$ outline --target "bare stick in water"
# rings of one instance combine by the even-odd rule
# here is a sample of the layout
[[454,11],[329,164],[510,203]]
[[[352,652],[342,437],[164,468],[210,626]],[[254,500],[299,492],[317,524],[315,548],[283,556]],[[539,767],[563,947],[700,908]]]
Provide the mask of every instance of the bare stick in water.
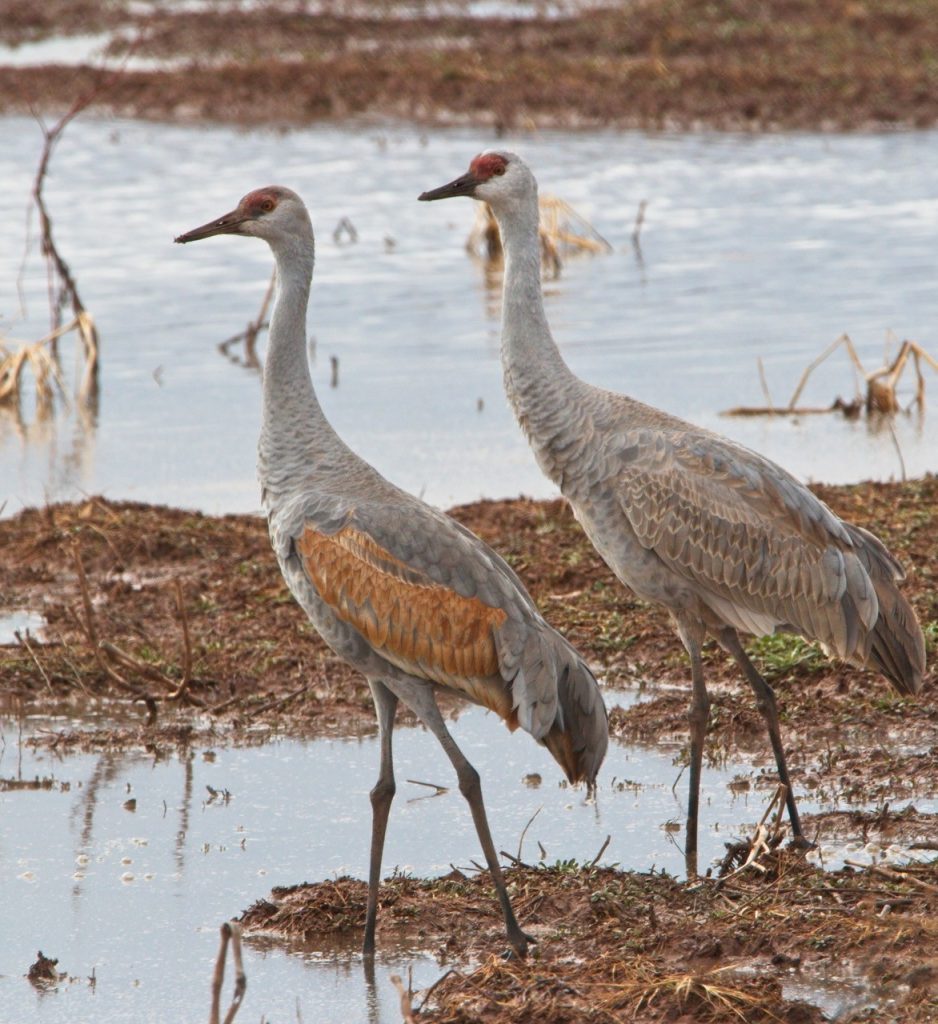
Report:
[[235,921],[224,922],[220,929],[221,940],[212,981],[212,1001],[210,1013],[209,1024],[220,1024],[220,1000],[228,948],[230,941],[235,974],[235,984],[230,1005],[222,1024],[231,1024],[235,1017],[243,1000],[246,989],[246,975],[243,969],[241,945],[241,928]]

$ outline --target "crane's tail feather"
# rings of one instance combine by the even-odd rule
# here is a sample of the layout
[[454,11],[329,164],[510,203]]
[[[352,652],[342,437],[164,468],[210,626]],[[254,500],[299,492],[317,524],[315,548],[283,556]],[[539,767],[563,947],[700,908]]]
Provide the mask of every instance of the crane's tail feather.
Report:
[[922,691],[925,670],[925,647],[923,633],[911,606],[901,593],[888,581],[876,581],[875,585],[880,605],[880,614],[867,639],[868,646],[867,663],[887,677],[899,693],[913,695]]
[[567,650],[557,679],[558,711],[553,724],[542,741],[563,769],[571,783],[584,781],[592,787],[607,750],[608,740],[608,718],[597,681],[584,661],[574,650],[564,643]]
[[519,725],[546,747],[564,770],[571,783],[585,781],[592,787],[608,747],[608,719],[597,681],[577,651],[545,621],[539,617],[534,621],[506,623],[498,633],[498,654],[502,678],[511,684],[511,714],[505,717],[510,726]]
[[885,675],[900,694],[916,694],[922,690],[925,670],[925,644],[922,629],[910,604],[895,585],[905,579],[905,572],[901,564],[871,532],[848,523],[847,527],[854,541],[856,553],[873,584],[878,605],[878,616],[869,629],[863,649],[865,663]]

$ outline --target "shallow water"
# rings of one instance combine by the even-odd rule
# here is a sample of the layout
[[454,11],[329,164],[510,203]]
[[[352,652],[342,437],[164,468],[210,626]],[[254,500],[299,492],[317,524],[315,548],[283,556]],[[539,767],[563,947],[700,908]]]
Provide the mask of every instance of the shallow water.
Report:
[[[375,738],[302,742],[274,737],[257,747],[185,751],[166,757],[116,753],[66,756],[35,752],[23,742],[30,734],[73,726],[67,719],[0,719],[0,778],[52,780],[49,788],[0,791],[0,900],[8,926],[0,931],[0,1022],[55,1023],[205,1020],[219,925],[277,886],[350,874],[364,878],[370,825],[369,790],[378,771]],[[534,814],[519,855],[526,861],[593,860],[607,835],[612,837],[602,861],[640,870],[663,869],[681,875],[683,830],[673,833],[664,826],[683,822],[686,776],[678,781],[673,749],[611,746],[596,803],[562,784],[562,774],[544,750],[520,734],[510,735],[492,715],[470,708],[451,725],[455,737],[480,772],[496,846],[517,855],[520,836]],[[285,950],[275,943],[250,941],[244,955],[249,988],[242,1014],[247,1020],[295,1020],[298,1005],[304,1020],[398,1022],[400,1009],[387,975],[413,969],[415,988],[430,984],[443,972],[432,956],[414,948],[380,949],[374,991],[365,983],[356,935],[346,947]],[[480,858],[472,821],[435,739],[421,729],[401,727],[394,736],[398,795],[392,810],[384,866],[425,876],[441,874]],[[702,863],[723,854],[723,844],[760,818],[767,792],[757,787],[739,796],[729,785],[737,774],[754,775],[751,763],[705,767],[701,840]],[[39,948],[73,979],[51,992],[38,995],[23,977]],[[451,787],[438,797],[408,779]],[[539,772],[543,782],[534,788],[522,779]],[[803,811],[815,809],[805,796]]]
[[[297,188],[309,202],[318,231],[318,261],[310,317],[316,381],[326,412],[349,442],[394,481],[442,506],[483,496],[551,495],[503,399],[498,352],[499,291],[462,249],[475,212],[470,200],[419,205],[416,195],[461,173],[471,155],[493,141],[484,130],[457,129],[426,134],[410,128],[328,127],[281,133],[82,119],[69,126],[54,156],[45,194],[58,242],[102,335],[102,393],[98,414],[82,418],[74,408],[39,423],[28,400],[21,418],[0,414],[0,505],[7,516],[23,505],[95,492],[223,512],[254,510],[260,505],[253,470],[260,401],[258,373],[223,358],[216,347],[256,315],[272,265],[265,245],[244,239],[214,239],[185,248],[171,245],[173,236],[226,211],[250,188],[276,180]],[[588,132],[523,135],[500,140],[528,157],[546,191],[570,201],[614,246],[612,255],[570,260],[559,280],[546,283],[548,314],[567,359],[578,373],[730,435],[781,462],[802,478],[838,482],[901,475],[900,449],[909,476],[938,468],[938,415],[896,419],[895,434],[828,416],[773,421],[720,418],[720,409],[762,402],[756,359],[762,358],[775,404],[786,402],[806,365],[843,330],[850,332],[868,369],[879,365],[888,329],[936,351],[938,199],[930,170],[938,156],[938,133],[744,136]],[[40,148],[40,131],[30,119],[6,118],[0,162],[0,213],[7,228],[0,254],[0,331],[18,338],[39,338],[48,327],[44,269],[34,243],[24,266],[25,206]],[[819,406],[852,394],[852,372],[841,355],[817,373],[803,400]],[[629,239],[640,200],[648,201],[639,260]],[[356,244],[338,244],[331,233],[343,216],[358,228]],[[331,355],[339,359],[339,386],[329,387]],[[73,342],[65,341],[63,364],[71,372]]]
[[25,634],[34,633],[41,630],[46,624],[44,617],[39,613],[22,610],[0,615],[0,645],[16,643],[17,634]]

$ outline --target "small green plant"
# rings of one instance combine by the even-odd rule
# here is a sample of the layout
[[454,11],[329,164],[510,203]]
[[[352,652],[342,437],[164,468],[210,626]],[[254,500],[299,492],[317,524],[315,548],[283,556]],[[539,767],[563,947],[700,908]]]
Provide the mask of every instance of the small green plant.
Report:
[[551,865],[546,865],[548,869],[561,874],[576,874],[581,870],[581,866],[575,857],[567,859],[558,859]]
[[637,634],[629,634],[625,632],[625,621],[623,615],[619,612],[613,612],[606,621],[598,625],[598,632],[594,640],[594,645],[597,650],[611,652],[625,651],[638,640]]
[[823,670],[827,663],[827,659],[819,647],[794,634],[779,633],[756,638],[749,643],[749,651],[767,682],[782,678],[797,670],[804,672],[817,672]]

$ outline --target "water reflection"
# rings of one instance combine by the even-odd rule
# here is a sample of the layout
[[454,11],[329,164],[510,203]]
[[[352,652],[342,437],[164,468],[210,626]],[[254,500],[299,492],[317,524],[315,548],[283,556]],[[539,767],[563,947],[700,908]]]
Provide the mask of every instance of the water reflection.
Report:
[[[75,849],[75,865],[87,864],[92,858],[95,845],[94,826],[100,791],[111,788],[124,766],[125,756],[117,753],[105,753],[98,757],[89,778],[82,788],[80,798],[72,808],[71,816],[80,822]],[[85,873],[78,870],[75,875],[75,884],[72,890],[73,899],[81,898]]]

